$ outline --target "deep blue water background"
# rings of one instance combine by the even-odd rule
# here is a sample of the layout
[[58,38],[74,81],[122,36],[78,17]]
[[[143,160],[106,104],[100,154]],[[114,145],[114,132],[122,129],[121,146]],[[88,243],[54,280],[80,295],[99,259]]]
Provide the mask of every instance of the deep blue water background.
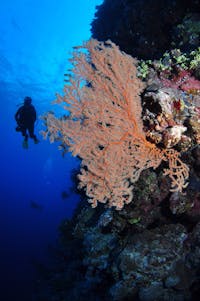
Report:
[[[57,242],[57,228],[62,219],[71,216],[79,198],[70,189],[73,184],[71,180],[71,170],[79,164],[77,160],[68,155],[63,158],[56,145],[43,140],[39,133],[43,126],[42,121],[38,118],[35,131],[40,141],[37,146],[29,139],[29,150],[22,149],[22,135],[15,131],[15,125],[14,115],[18,107],[22,103],[25,96],[31,96],[39,117],[47,111],[52,109],[51,101],[55,98],[55,92],[62,92],[63,80],[63,75],[66,71],[68,66],[67,61],[73,46],[78,45],[90,37],[90,24],[94,15],[96,5],[100,4],[102,0],[56,0],[7,0],[0,3],[0,134],[0,266],[0,301],[28,301],[32,299],[33,286],[35,278],[34,261],[48,262],[48,245]],[[69,198],[63,199],[61,195],[63,191],[69,192]],[[42,209],[32,208],[31,202],[37,203]]]

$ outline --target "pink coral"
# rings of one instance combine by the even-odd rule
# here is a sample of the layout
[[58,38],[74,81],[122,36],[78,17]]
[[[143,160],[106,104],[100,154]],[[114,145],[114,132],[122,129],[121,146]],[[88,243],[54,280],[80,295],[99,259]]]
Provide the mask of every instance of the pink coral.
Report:
[[68,117],[57,119],[53,114],[49,114],[46,119],[50,140],[58,139],[62,140],[62,145],[67,146],[74,156],[78,155],[82,160],[81,174],[79,175],[80,187],[84,187],[93,207],[99,202],[104,203],[108,202],[109,206],[114,206],[119,209],[132,200],[132,184],[138,180],[141,171],[150,167],[156,168],[162,160],[170,161],[170,170],[165,172],[173,181],[173,189],[183,190],[185,180],[188,176],[188,168],[178,157],[178,153],[173,150],[169,151],[162,151],[153,144],[147,141],[143,129],[141,114],[142,108],[139,96],[145,85],[137,78],[136,61],[130,56],[120,51],[116,45],[109,41],[104,44],[95,40],[91,40],[83,46],[76,49],[71,60],[73,67],[69,80],[64,89],[64,96],[57,95],[57,103],[63,102],[68,105],[64,108],[71,113]]
[[163,73],[160,75],[162,83],[164,87],[168,87],[176,89],[181,89],[181,90],[192,94],[200,91],[200,81],[195,78],[191,73],[189,70],[182,70],[180,71],[179,71],[178,75],[174,76],[170,79],[165,77],[165,74]]

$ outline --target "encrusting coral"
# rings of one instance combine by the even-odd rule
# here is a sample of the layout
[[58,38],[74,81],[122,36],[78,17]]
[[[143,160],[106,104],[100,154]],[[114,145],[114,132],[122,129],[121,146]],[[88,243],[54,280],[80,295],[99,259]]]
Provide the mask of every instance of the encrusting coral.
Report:
[[170,165],[164,172],[172,179],[172,191],[181,191],[186,186],[185,182],[189,174],[189,167],[180,160],[178,151],[172,149],[160,148],[147,140],[143,129],[141,100],[140,95],[144,88],[144,84],[137,76],[137,61],[130,56],[120,51],[118,47],[110,41],[103,43],[93,39],[80,47],[76,47],[71,61],[73,68],[68,76],[68,82],[64,88],[64,96],[57,95],[56,103],[63,103],[70,114],[57,119],[54,114],[50,113],[45,116],[47,129],[43,136],[50,136],[50,141],[59,140],[64,149],[69,148],[73,155],[81,158],[80,188],[84,188],[92,206],[96,207],[98,202],[104,203],[108,202],[109,207],[114,206],[119,209],[132,200],[133,183],[137,181],[142,171],[151,167],[156,168],[160,165],[161,161],[167,161]]

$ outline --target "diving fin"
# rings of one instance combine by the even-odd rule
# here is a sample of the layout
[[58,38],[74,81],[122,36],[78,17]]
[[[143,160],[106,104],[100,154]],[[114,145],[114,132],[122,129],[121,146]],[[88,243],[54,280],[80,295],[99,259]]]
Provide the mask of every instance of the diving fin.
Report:
[[34,143],[37,144],[39,143],[39,141],[36,137],[36,139],[34,139]]
[[22,145],[24,149],[28,149],[28,141],[26,140],[24,140]]

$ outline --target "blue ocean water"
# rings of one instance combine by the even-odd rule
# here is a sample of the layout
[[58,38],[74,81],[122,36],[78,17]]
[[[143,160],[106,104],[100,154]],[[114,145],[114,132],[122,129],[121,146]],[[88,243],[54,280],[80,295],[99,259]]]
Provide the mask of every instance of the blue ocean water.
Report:
[[[68,65],[67,61],[73,46],[79,45],[90,37],[90,24],[94,15],[96,5],[98,5],[103,1],[97,0],[70,0],[66,1],[46,0],[8,0],[0,4],[0,101],[1,105],[0,116],[0,203],[0,301],[11,301],[15,300],[26,301],[32,300],[33,287],[36,276],[33,262],[48,262],[48,245],[53,245],[57,238],[57,228],[62,219],[71,216],[80,197],[71,191],[73,184],[71,180],[71,170],[79,166],[79,162],[69,154],[63,158],[57,144],[51,144],[43,139],[39,132],[43,129],[43,122],[39,117],[52,108],[51,102],[55,97],[56,92],[62,92],[63,80]],[[14,119],[14,115],[25,96],[30,96],[37,111],[38,118],[36,123],[35,130],[40,143],[36,145],[29,139],[29,149],[23,149],[22,144],[23,138],[20,133],[15,131],[16,123]],[[62,197],[63,192],[68,194],[67,198]]]

